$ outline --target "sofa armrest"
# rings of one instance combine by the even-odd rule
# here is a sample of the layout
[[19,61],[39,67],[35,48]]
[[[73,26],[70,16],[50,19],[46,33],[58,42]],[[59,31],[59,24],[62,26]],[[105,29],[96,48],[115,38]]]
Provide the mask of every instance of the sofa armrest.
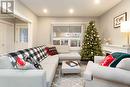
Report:
[[83,76],[84,80],[85,80],[89,81],[93,79],[92,76],[93,76],[91,70],[91,66],[93,65],[93,61],[89,61],[86,67],[86,69],[83,74]]
[[89,81],[91,81],[93,79],[92,74],[92,73],[86,70],[83,75],[84,75],[83,78],[84,76],[84,80]]
[[[105,80],[117,82],[125,84],[130,85],[130,74],[129,76],[130,71],[125,70],[117,68],[114,68],[101,66],[98,64],[94,63],[92,64],[91,62],[91,68],[89,68],[89,72],[91,72],[94,77],[100,78]],[[89,64],[88,66],[90,66]]]
[[94,63],[100,63],[105,57],[106,56],[94,56]]
[[46,81],[46,76],[45,71],[41,70],[21,70],[7,69],[0,69],[0,87],[46,87],[47,82]]

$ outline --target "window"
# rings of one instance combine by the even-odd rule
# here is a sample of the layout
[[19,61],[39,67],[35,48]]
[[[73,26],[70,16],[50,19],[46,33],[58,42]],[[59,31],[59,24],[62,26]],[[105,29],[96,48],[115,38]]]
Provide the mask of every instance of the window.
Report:
[[55,45],[67,45],[71,47],[72,48],[76,47],[75,48],[77,47],[78,49],[80,47],[81,39],[82,29],[82,25],[81,24],[79,25],[80,24],[76,25],[66,24],[68,25],[53,25],[52,28],[53,28],[52,32],[53,30],[52,35],[52,44]]
[[20,42],[24,43],[28,42],[28,29],[26,28],[20,28]]
[[64,38],[62,41],[61,39],[61,45],[68,45],[68,39],[65,40]]
[[78,40],[74,39],[76,40],[71,40],[71,45],[70,43],[71,47],[80,47],[80,40]]
[[60,40],[53,40],[53,45],[60,45]]

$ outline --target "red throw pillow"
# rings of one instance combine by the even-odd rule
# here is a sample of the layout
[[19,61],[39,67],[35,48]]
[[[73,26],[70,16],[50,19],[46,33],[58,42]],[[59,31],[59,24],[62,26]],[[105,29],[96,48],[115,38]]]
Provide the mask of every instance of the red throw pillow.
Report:
[[104,60],[99,64],[102,66],[109,66],[115,59],[115,57],[114,59],[112,55],[107,55],[109,56],[106,56]]
[[45,47],[45,50],[48,54],[49,50],[49,47]]
[[16,60],[18,65],[23,66],[27,63],[22,59],[18,57],[17,56],[17,60]]
[[56,47],[46,47],[45,49],[48,55],[52,56],[58,54]]

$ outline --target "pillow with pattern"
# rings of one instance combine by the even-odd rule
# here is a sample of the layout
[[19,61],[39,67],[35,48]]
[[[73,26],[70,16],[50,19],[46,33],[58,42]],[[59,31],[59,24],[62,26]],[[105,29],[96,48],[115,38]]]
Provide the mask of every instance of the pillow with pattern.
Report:
[[[14,68],[17,69],[19,65],[17,64],[18,62],[17,58],[21,58],[22,59],[22,60],[20,60],[19,59],[19,64],[24,65],[25,65],[24,62],[25,60],[25,62],[27,62],[31,64],[37,69],[42,69],[42,68],[39,62],[38,62],[33,58],[29,55],[22,55],[16,52],[12,53],[8,53],[10,54],[8,55],[10,58],[10,60]],[[29,64],[27,65],[31,66]],[[23,59],[24,61],[23,61],[22,61]]]
[[17,63],[17,68],[20,69],[25,70],[32,69],[36,69],[33,65],[28,62],[24,61],[23,59],[18,57],[16,61]]
[[42,69],[42,67],[39,62],[32,58],[32,57],[25,55],[25,61],[30,63],[33,64],[36,69]]
[[56,47],[46,47],[45,50],[47,51],[48,55],[52,56],[58,54]]

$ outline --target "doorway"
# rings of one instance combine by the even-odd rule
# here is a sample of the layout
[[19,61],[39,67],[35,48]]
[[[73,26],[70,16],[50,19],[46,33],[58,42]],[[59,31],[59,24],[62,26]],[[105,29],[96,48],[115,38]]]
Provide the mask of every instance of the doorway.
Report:
[[12,16],[8,17],[3,17],[5,18],[0,17],[0,55],[6,54],[11,52],[23,49],[28,48],[31,46],[31,39],[29,38],[30,36],[31,26],[31,22],[29,22],[23,19],[18,16]]
[[22,22],[20,23],[16,23],[15,26],[15,48],[16,50],[28,48],[28,23]]

